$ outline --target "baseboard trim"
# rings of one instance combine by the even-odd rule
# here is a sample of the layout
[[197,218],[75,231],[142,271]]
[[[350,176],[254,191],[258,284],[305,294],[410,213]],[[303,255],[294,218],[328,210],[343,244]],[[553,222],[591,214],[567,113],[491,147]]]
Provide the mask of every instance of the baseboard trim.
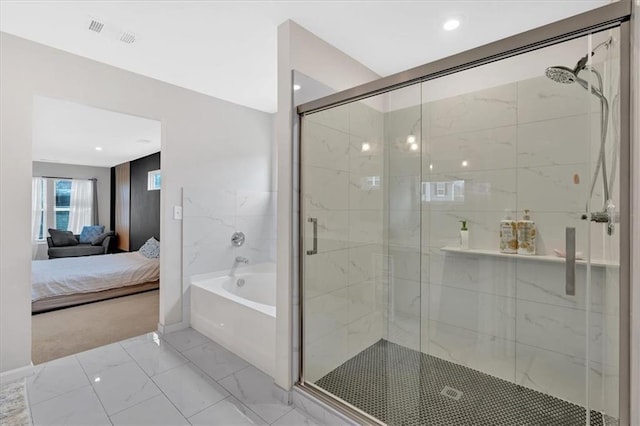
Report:
[[158,323],[158,333],[162,335],[171,333],[182,330],[187,328],[191,325],[187,322],[183,321],[178,323],[173,324],[165,325]]
[[34,374],[35,370],[32,361],[29,365],[10,370],[0,373],[0,383],[6,383],[28,377]]
[[293,401],[292,399],[292,395],[291,391],[288,391],[282,388],[276,384],[274,383],[272,391],[272,395],[278,400],[283,403],[288,405],[292,405]]

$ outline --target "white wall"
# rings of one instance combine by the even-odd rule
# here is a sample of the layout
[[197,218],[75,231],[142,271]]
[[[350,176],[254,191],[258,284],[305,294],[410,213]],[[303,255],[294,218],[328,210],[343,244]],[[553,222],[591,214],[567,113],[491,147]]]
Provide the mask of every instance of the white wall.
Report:
[[293,257],[292,245],[293,205],[293,195],[294,188],[292,184],[293,158],[292,121],[293,117],[292,102],[292,70],[296,70],[317,81],[336,90],[343,90],[379,78],[377,74],[292,21],[287,21],[278,27],[278,112],[276,116],[276,131],[278,167],[277,270],[277,290],[276,383],[285,389],[289,389],[295,379],[292,375],[293,358],[298,356],[292,345],[293,328],[292,317],[292,309],[294,265],[299,259]]
[[101,225],[104,225],[107,230],[111,229],[110,222],[110,168],[106,167],[96,167],[56,163],[52,163],[33,161],[33,177],[40,177],[44,176],[55,177],[66,177],[80,179],[88,179],[97,178],[98,204],[99,221]]
[[248,190],[267,191],[272,190],[272,115],[247,108],[125,71],[0,32],[2,59],[0,66],[0,170],[1,181],[0,232],[0,372],[27,366],[30,362],[30,264],[31,250],[28,238],[30,225],[31,139],[32,102],[34,95],[62,98],[96,107],[159,120],[162,124],[162,154],[163,188],[161,202],[161,267],[160,326],[183,327],[181,250],[182,246],[182,224],[172,219],[172,206],[182,204],[181,187],[190,185],[208,183],[213,188],[242,187]]

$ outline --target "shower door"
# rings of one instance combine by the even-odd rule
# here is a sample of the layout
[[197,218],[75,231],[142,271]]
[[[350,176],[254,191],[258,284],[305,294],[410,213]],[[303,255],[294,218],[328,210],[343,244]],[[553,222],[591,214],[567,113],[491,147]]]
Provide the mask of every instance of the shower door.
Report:
[[[428,230],[430,238],[422,244],[431,261],[423,297],[429,301],[423,312],[426,353],[461,366],[448,380],[473,405],[482,393],[482,402],[475,411],[467,406],[460,411],[477,416],[485,424],[522,424],[529,415],[540,424],[585,424],[589,407],[592,425],[618,417],[617,379],[619,226],[616,222],[616,209],[619,205],[618,124],[619,31],[612,29],[423,83],[423,209],[429,212],[429,222],[423,222],[423,236]],[[501,252],[501,224],[510,216],[520,238],[517,253]],[[462,247],[458,233],[461,221],[467,222],[469,247]],[[483,382],[480,392],[464,382]]]
[[[364,416],[385,424],[614,424],[618,417],[619,253],[620,240],[619,115],[620,30],[611,29],[344,104],[303,115],[301,122],[301,228],[302,382]],[[519,247],[501,245],[501,226],[513,222]]]

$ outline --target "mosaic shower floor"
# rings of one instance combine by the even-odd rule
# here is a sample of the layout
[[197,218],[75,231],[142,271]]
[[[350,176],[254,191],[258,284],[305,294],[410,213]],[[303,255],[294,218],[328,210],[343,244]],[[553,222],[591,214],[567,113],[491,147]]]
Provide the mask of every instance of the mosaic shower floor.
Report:
[[[558,426],[585,425],[585,408],[454,363],[449,362],[384,340],[380,340],[320,379],[316,385],[390,425],[447,425],[505,425]],[[591,411],[591,426],[617,425],[617,421],[598,412]]]

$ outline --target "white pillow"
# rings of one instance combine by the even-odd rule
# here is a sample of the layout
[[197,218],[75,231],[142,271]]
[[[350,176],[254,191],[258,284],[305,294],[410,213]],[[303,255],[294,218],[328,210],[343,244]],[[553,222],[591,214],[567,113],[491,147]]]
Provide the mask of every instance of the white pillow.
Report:
[[151,259],[155,258],[159,258],[160,254],[160,244],[154,237],[150,237],[145,243],[139,250],[139,253],[146,257]]

